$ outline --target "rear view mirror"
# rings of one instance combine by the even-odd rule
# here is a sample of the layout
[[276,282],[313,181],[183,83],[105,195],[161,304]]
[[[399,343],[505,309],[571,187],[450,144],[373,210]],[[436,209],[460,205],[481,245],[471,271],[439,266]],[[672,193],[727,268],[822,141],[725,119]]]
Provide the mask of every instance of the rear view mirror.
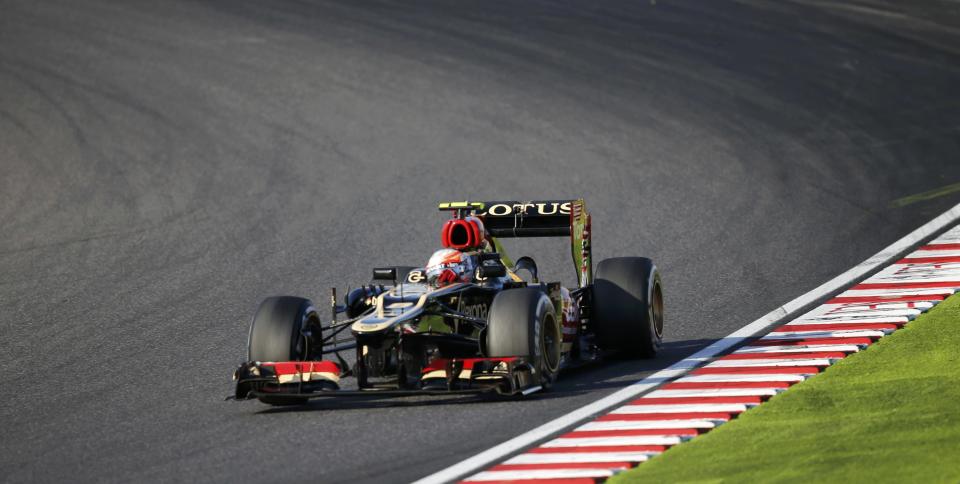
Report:
[[483,280],[490,278],[498,278],[506,275],[506,268],[500,261],[494,260],[484,260],[478,268],[477,271],[478,279]]
[[383,281],[396,281],[397,276],[397,272],[396,268],[393,267],[389,268],[373,268],[373,279]]

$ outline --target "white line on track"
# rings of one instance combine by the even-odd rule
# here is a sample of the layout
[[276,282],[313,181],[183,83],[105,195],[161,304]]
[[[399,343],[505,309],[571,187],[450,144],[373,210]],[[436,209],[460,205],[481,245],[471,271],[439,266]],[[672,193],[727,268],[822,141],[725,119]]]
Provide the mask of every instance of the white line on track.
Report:
[[637,452],[597,452],[595,453],[563,453],[541,454],[523,454],[512,458],[504,462],[506,464],[526,464],[575,463],[610,462],[640,462],[645,461],[649,458],[649,454]]
[[647,395],[652,398],[681,398],[704,397],[752,396],[773,396],[784,389],[772,388],[718,388],[714,389],[689,389],[667,390],[656,390]]
[[713,383],[722,382],[796,382],[805,380],[807,377],[802,374],[708,374],[706,375],[700,375],[686,376],[674,381],[681,382],[700,383],[709,382]]
[[677,403],[675,404],[662,404],[624,405],[612,410],[610,414],[647,414],[670,413],[705,412],[741,413],[747,410],[750,406],[746,404],[734,403]]
[[790,346],[745,346],[735,351],[736,354],[751,354],[774,353],[780,352],[789,353],[816,352],[858,352],[861,348],[856,345],[841,345],[820,344],[816,345]]
[[472,481],[494,481],[498,482],[519,480],[540,479],[560,479],[591,478],[610,477],[615,473],[611,470],[607,469],[546,469],[544,470],[524,470],[502,471],[489,471],[481,473],[471,478]]
[[821,320],[799,319],[794,320],[784,326],[813,325],[849,324],[889,324],[900,323],[904,324],[908,322],[909,318],[902,316],[896,316],[894,317],[878,317],[865,319],[837,320],[831,320],[825,321]]
[[671,420],[629,421],[597,421],[587,423],[576,428],[575,431],[619,430],[663,429],[710,429],[714,428],[718,425],[713,421],[701,419],[695,420]]
[[[554,448],[579,447],[645,445],[657,445],[670,446],[678,444],[686,440],[683,437],[670,435],[643,435],[639,436],[601,437],[556,438],[544,444],[543,447]],[[577,449],[571,449],[574,453]]]
[[810,331],[788,332],[781,332],[771,333],[759,338],[761,341],[770,340],[789,340],[815,338],[844,338],[867,337],[881,337],[885,335],[884,331],[862,330],[842,330],[838,331]]
[[521,454],[503,463],[506,464],[566,464],[572,462],[642,462],[650,458],[650,454],[646,454],[642,452],[584,452],[580,453],[572,452],[568,454]]
[[951,295],[955,292],[953,288],[934,288],[932,289],[877,289],[857,290],[853,289],[842,292],[839,296],[850,297],[876,296],[881,295],[892,296],[905,295],[909,296],[938,295],[946,296]]
[[832,362],[828,359],[823,358],[813,359],[787,359],[778,358],[774,359],[753,359],[749,360],[731,359],[727,359],[717,360],[705,366],[714,368],[731,367],[739,367],[737,368],[756,366],[766,367],[785,366],[830,366]]
[[753,322],[718,340],[694,354],[668,367],[596,401],[435,473],[415,481],[414,484],[436,484],[454,481],[483,468],[510,455],[535,444],[577,424],[649,391],[666,382],[678,378],[732,347],[765,332],[774,324],[827,296],[851,285],[870,273],[897,260],[911,248],[960,219],[960,203],[952,208],[861,263],[812,290],[777,308]]

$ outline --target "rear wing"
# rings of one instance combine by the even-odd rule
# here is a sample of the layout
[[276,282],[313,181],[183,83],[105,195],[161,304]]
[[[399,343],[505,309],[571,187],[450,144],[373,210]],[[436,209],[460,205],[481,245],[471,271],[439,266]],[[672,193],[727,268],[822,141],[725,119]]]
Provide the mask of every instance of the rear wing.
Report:
[[459,216],[475,215],[482,218],[486,230],[490,236],[497,238],[528,237],[570,237],[572,255],[577,273],[579,285],[583,287],[592,283],[592,269],[590,216],[586,210],[583,199],[520,202],[516,201],[458,202],[445,202],[439,204],[439,209],[445,211],[456,211]]

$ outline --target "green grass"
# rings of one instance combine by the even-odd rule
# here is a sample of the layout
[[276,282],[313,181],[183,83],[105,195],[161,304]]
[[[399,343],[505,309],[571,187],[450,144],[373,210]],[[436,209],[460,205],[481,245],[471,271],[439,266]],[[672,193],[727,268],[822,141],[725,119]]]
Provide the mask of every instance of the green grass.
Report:
[[899,331],[828,368],[824,373],[797,385],[756,408],[706,434],[674,448],[628,472],[619,474],[608,482],[616,484],[639,482],[696,482],[700,483],[741,482],[960,482],[960,295],[950,298]]

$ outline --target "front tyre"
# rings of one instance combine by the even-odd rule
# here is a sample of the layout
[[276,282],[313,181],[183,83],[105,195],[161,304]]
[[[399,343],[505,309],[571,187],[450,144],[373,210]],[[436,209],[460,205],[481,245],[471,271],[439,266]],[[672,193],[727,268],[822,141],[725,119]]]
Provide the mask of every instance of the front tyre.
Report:
[[660,275],[656,267],[650,259],[641,257],[624,257],[603,260],[598,265],[593,286],[592,319],[599,346],[604,349],[618,350],[629,355],[644,358],[653,358],[662,345],[664,305]]
[[562,335],[553,305],[548,296],[538,287],[504,290],[496,295],[491,304],[486,331],[486,351],[488,357],[526,357],[539,375],[540,386],[547,389],[555,378],[559,368],[562,345]]
[[[311,301],[303,298],[288,296],[266,298],[260,305],[252,321],[248,339],[248,362],[277,362],[319,360],[321,356],[321,340],[319,317]],[[307,399],[299,398],[287,398],[263,396],[260,401],[273,405],[287,405],[304,403]]]
[[309,360],[320,353],[320,343],[319,324],[319,317],[311,301],[304,298],[288,296],[266,298],[260,305],[251,324],[248,340],[248,361],[302,361]]

